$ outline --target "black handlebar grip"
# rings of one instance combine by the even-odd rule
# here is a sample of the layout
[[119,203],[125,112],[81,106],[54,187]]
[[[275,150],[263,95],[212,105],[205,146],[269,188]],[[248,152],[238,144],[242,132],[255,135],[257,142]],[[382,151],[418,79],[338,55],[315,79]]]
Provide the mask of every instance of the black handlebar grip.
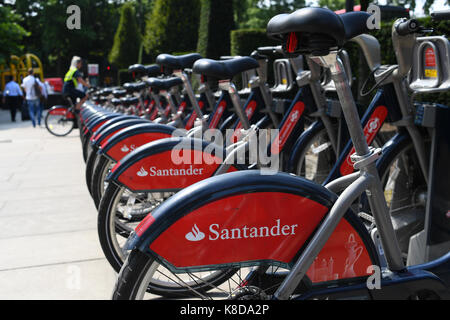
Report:
[[431,14],[432,19],[435,21],[439,21],[450,20],[450,9],[448,9],[446,10],[436,11],[432,13]]
[[419,24],[417,20],[413,19],[409,19],[399,23],[396,26],[396,30],[399,35],[404,36],[418,31],[419,29]]

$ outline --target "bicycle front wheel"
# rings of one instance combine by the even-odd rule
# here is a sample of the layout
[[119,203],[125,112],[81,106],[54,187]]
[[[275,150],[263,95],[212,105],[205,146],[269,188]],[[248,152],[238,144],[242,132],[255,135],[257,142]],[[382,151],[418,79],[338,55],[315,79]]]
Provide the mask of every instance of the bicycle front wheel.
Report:
[[166,297],[188,296],[192,299],[209,300],[216,300],[228,299],[240,288],[244,286],[246,277],[252,270],[252,268],[231,268],[206,272],[184,273],[174,273],[163,267],[153,258],[145,254],[138,250],[133,250],[127,258],[121,270],[113,292],[113,300],[145,300],[153,298],[151,293],[164,291]]
[[75,123],[73,119],[68,119],[65,115],[48,113],[45,117],[45,125],[48,131],[52,134],[59,137],[65,136],[69,134],[74,128]]

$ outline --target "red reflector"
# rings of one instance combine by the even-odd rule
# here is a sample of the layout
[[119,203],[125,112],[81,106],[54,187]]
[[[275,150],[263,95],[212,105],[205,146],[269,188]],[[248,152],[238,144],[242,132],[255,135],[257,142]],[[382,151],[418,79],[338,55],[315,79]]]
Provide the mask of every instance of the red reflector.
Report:
[[296,50],[298,43],[297,35],[293,32],[291,32],[288,37],[286,46],[287,50],[288,53],[292,53]]

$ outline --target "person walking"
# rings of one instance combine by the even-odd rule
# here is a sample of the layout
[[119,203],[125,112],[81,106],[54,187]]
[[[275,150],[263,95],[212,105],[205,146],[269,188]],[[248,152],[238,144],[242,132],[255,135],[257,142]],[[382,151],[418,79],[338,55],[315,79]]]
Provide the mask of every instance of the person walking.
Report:
[[[81,69],[82,67],[82,59],[76,55],[72,59],[70,69],[66,74],[64,78],[63,93],[64,94],[70,97],[73,103],[76,104],[76,110],[79,110],[81,106],[86,100],[88,96],[82,91],[77,89],[80,82],[83,86],[90,88],[90,84],[85,81],[82,77]],[[80,98],[80,100],[77,104],[77,98]]]
[[9,107],[11,116],[11,120],[12,122],[16,122],[15,117],[16,119],[16,113],[18,108],[20,108],[22,102],[23,96],[22,90],[21,89],[19,85],[14,80],[13,76],[8,76],[7,79],[7,83],[4,90],[4,94],[3,101],[5,105]]
[[40,87],[42,95],[40,99],[39,109],[38,114],[39,119],[40,119],[42,115],[42,111],[43,111],[47,102],[48,97],[48,93],[47,88],[45,83],[41,82],[39,78],[37,77],[36,79]]
[[39,109],[40,111],[40,98],[42,94],[41,92],[41,88],[38,83],[36,78],[34,77],[34,73],[33,69],[28,69],[28,76],[23,79],[22,88],[23,86],[26,96],[26,100],[28,107],[29,113],[33,126],[36,127],[36,122],[40,126],[41,119]]

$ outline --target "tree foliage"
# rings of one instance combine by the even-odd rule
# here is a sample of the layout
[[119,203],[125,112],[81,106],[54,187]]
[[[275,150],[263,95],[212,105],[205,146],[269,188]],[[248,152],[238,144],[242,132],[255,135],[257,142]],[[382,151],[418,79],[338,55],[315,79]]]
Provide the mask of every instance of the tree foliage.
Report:
[[[183,52],[199,50],[207,56],[216,57],[228,52],[229,41],[226,40],[226,34],[230,29],[265,28],[269,19],[280,13],[291,12],[304,6],[311,5],[314,0],[76,0],[0,0],[0,60],[12,54],[20,55],[26,52],[34,53],[41,58],[46,76],[62,76],[73,55],[78,55],[86,59],[91,63],[99,63],[101,69],[106,67],[108,55],[111,51],[120,17],[120,9],[123,3],[132,2],[135,6],[140,33],[144,35],[143,43],[150,56],[143,58],[147,62],[152,62],[156,55],[162,52]],[[67,7],[74,4],[81,8],[81,30],[70,30],[66,27]],[[319,0],[316,4],[335,10],[344,8],[346,0]],[[414,10],[419,3],[415,0],[387,0],[387,4],[398,5]],[[436,0],[425,0],[423,8],[427,13]],[[200,20],[200,1],[205,3],[205,12]],[[355,0],[355,4],[367,5],[370,0]],[[231,9],[234,16],[234,26],[230,19]],[[445,4],[449,4],[450,0],[445,0]],[[214,8],[222,8],[214,12]],[[202,23],[199,29],[199,19]]]
[[124,68],[137,62],[141,43],[141,36],[134,6],[132,2],[126,2],[122,7],[119,25],[115,34],[113,46],[109,55],[109,61],[120,68]]
[[230,32],[234,27],[233,0],[201,0],[201,7],[199,33],[198,38],[197,51],[204,56],[209,58],[216,59],[223,55],[230,55]]
[[322,7],[326,7],[331,10],[334,11],[342,9],[344,9],[346,1],[344,0],[319,0],[319,6]]
[[235,8],[235,19],[239,29],[250,28],[265,28],[269,20],[274,16],[281,13],[288,13],[306,6],[306,0],[269,0],[271,1],[263,0],[234,0]]
[[153,58],[162,53],[185,52],[196,50],[198,35],[200,8],[200,4],[199,0],[155,0],[152,11],[147,20],[146,29],[144,40],[144,46],[148,54]]
[[10,8],[0,6],[0,64],[7,62],[12,54],[21,55],[23,48],[22,39],[30,34],[19,24],[23,21],[22,20],[21,16],[12,12]]
[[[89,61],[103,64],[107,64],[105,53],[109,52],[112,46],[114,34],[119,21],[121,0],[76,0],[44,0],[39,2],[32,0],[16,0],[13,8],[15,12],[23,17],[22,24],[26,29],[32,31],[30,36],[24,39],[23,43],[25,51],[34,53],[39,56],[44,66],[45,75],[53,75],[60,76],[66,71],[72,55],[78,55]],[[81,29],[69,30],[66,26],[66,21],[69,16],[66,11],[69,6],[75,4],[81,8]]]

